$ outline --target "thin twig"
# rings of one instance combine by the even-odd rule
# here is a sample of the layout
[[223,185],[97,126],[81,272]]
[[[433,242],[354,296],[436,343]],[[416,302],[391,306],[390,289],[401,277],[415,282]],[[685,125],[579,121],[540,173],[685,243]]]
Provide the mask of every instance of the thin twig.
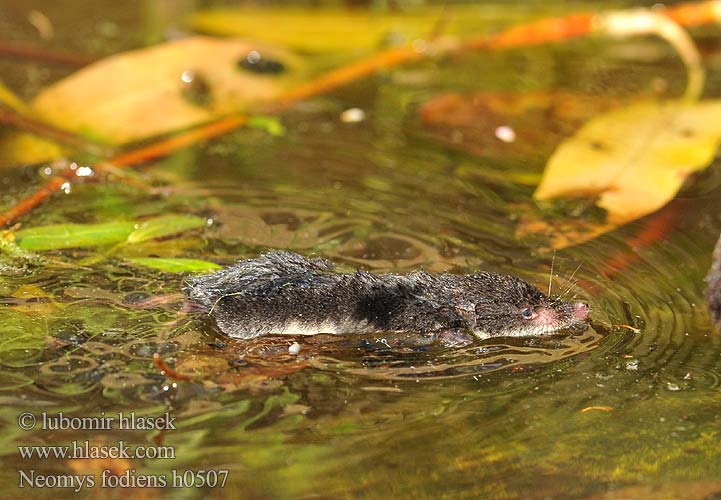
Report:
[[4,40],[0,40],[0,56],[20,58],[26,60],[31,59],[60,64],[73,67],[81,67],[90,64],[96,60],[89,56],[75,54],[37,46],[14,41]]
[[89,141],[82,137],[39,120],[21,114],[13,110],[6,108],[0,104],[0,123],[9,125],[23,131],[74,149],[78,149],[97,156],[108,156],[111,154],[110,149],[102,145]]

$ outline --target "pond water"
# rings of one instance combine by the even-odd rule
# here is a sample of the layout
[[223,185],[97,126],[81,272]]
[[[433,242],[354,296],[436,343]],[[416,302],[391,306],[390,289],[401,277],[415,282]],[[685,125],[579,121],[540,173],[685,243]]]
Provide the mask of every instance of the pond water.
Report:
[[[93,476],[96,486],[79,488],[86,497],[195,498],[412,498],[585,499],[617,491],[617,498],[713,498],[721,494],[720,398],[721,338],[713,330],[704,302],[704,279],[720,226],[721,190],[717,164],[693,178],[679,197],[662,211],[579,245],[550,253],[547,234],[531,235],[518,229],[530,217],[599,217],[581,201],[570,207],[538,206],[531,198],[549,152],[571,128],[615,102],[658,91],[674,96],[683,92],[684,71],[673,51],[660,41],[647,38],[625,42],[591,39],[507,52],[478,53],[401,67],[300,104],[279,116],[286,133],[277,137],[256,129],[241,129],[102,182],[79,184],[21,219],[24,227],[70,222],[104,222],[169,214],[194,214],[208,219],[209,227],[122,248],[82,248],[43,252],[43,264],[2,262],[0,281],[0,489],[3,497],[59,498],[72,495],[72,488],[20,486],[20,471],[50,477]],[[149,270],[129,263],[131,257],[190,257],[228,264],[274,248],[327,257],[345,271],[359,267],[378,272],[407,272],[419,268],[462,273],[482,269],[518,275],[545,289],[553,266],[553,289],[590,302],[592,320],[586,332],[542,338],[480,340],[465,348],[406,345],[391,336],[269,338],[245,342],[222,337],[204,317],[185,313],[179,293],[188,275]],[[99,55],[136,47],[175,27],[181,15],[107,6],[81,22],[84,12],[3,0],[0,25],[11,40],[37,41],[26,14],[35,7],[54,21],[56,48]],[[586,111],[522,115],[519,128],[548,131],[533,148],[501,144],[488,114],[457,124],[426,118],[428,102],[453,91],[469,101],[480,91],[543,95],[562,91],[561,101]],[[42,414],[119,419],[119,413],[141,417],[169,415],[176,430],[42,429]],[[175,458],[23,458],[18,446],[82,446],[162,447]],[[25,98],[71,70],[35,61],[3,59],[3,80]],[[3,170],[0,202],[4,208],[43,184],[43,164]],[[719,80],[719,39],[711,29],[697,34],[708,72],[707,97],[716,97]],[[185,487],[197,471],[228,471],[224,488]],[[129,488],[101,488],[103,470],[123,473]],[[343,110],[361,108],[366,117],[358,123],[341,120]],[[18,418],[26,412],[39,418],[35,429],[23,430]],[[167,488],[144,488],[143,482],[164,477]],[[178,374],[166,374],[152,356],[156,354]],[[298,355],[288,353],[292,341],[302,346]],[[574,7],[558,5],[552,13],[571,12]]]

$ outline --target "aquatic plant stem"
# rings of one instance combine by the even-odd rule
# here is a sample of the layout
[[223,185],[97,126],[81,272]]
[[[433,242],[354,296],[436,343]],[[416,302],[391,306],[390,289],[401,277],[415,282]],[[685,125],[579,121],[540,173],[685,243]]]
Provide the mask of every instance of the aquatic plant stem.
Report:
[[169,377],[170,379],[178,381],[187,381],[191,379],[189,376],[179,373],[164,362],[159,353],[153,353],[153,362],[157,369],[163,374]]
[[183,132],[143,147],[120,154],[107,161],[97,164],[95,168],[102,169],[110,166],[119,167],[132,166],[165,156],[175,151],[198,143],[204,140],[222,135],[247,124],[249,118],[243,114],[236,114],[223,117],[217,120]]
[[81,67],[89,64],[97,60],[92,57],[47,48],[15,41],[5,40],[0,40],[0,56],[19,58],[25,60],[39,60],[63,65],[73,67]]

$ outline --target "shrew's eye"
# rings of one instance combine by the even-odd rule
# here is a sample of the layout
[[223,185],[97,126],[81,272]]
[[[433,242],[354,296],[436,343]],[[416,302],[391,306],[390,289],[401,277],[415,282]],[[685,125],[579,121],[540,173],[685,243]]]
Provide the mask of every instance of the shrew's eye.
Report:
[[535,315],[532,309],[530,308],[524,308],[521,312],[522,317],[527,320],[533,319]]
[[279,61],[265,57],[258,50],[252,50],[238,62],[238,66],[246,70],[259,74],[278,74],[285,71],[285,65]]

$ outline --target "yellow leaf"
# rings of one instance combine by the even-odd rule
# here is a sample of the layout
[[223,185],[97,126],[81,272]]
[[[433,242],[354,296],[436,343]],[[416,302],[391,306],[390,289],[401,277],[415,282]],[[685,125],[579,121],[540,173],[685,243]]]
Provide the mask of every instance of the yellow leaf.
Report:
[[0,167],[9,167],[13,166],[34,164],[58,159],[63,157],[66,152],[62,147],[55,143],[29,133],[12,131],[0,137]]
[[27,107],[25,103],[18,97],[6,86],[0,81],[0,105],[5,106],[19,113],[24,114],[28,112]]
[[560,197],[598,195],[597,205],[607,211],[608,222],[613,225],[620,225],[658,210],[675,196],[688,175],[709,165],[721,141],[721,99],[697,102],[676,101],[664,102],[644,102],[603,114],[589,121],[572,137],[564,141],[556,150],[548,161],[543,178],[534,195],[535,199],[544,200]]
[[[440,7],[421,8],[403,13],[376,12],[365,10],[338,9],[278,8],[221,8],[197,12],[190,19],[191,28],[202,32],[220,35],[247,37],[310,52],[375,51],[385,43],[409,43],[417,39],[425,39],[433,34],[438,26],[442,26],[442,34],[477,31],[490,24],[489,13],[480,6],[454,6],[445,10]],[[268,26],[275,27],[269,31]]]
[[[33,100],[32,107],[37,116],[58,127],[102,142],[121,144],[184,128],[210,120],[222,114],[242,111],[250,104],[272,99],[297,79],[300,66],[296,57],[283,50],[247,41],[197,36],[169,42],[156,46],[118,54],[94,63],[45,89]],[[264,62],[278,63],[267,72],[268,67],[248,63],[248,57],[254,50]]]
[[[34,135],[12,131],[8,129],[0,140],[0,166],[9,165],[31,164],[62,157],[63,153],[61,147],[54,143],[43,140]],[[6,107],[22,116],[28,116],[35,118],[34,114],[29,106],[25,103],[0,81],[0,106]]]

